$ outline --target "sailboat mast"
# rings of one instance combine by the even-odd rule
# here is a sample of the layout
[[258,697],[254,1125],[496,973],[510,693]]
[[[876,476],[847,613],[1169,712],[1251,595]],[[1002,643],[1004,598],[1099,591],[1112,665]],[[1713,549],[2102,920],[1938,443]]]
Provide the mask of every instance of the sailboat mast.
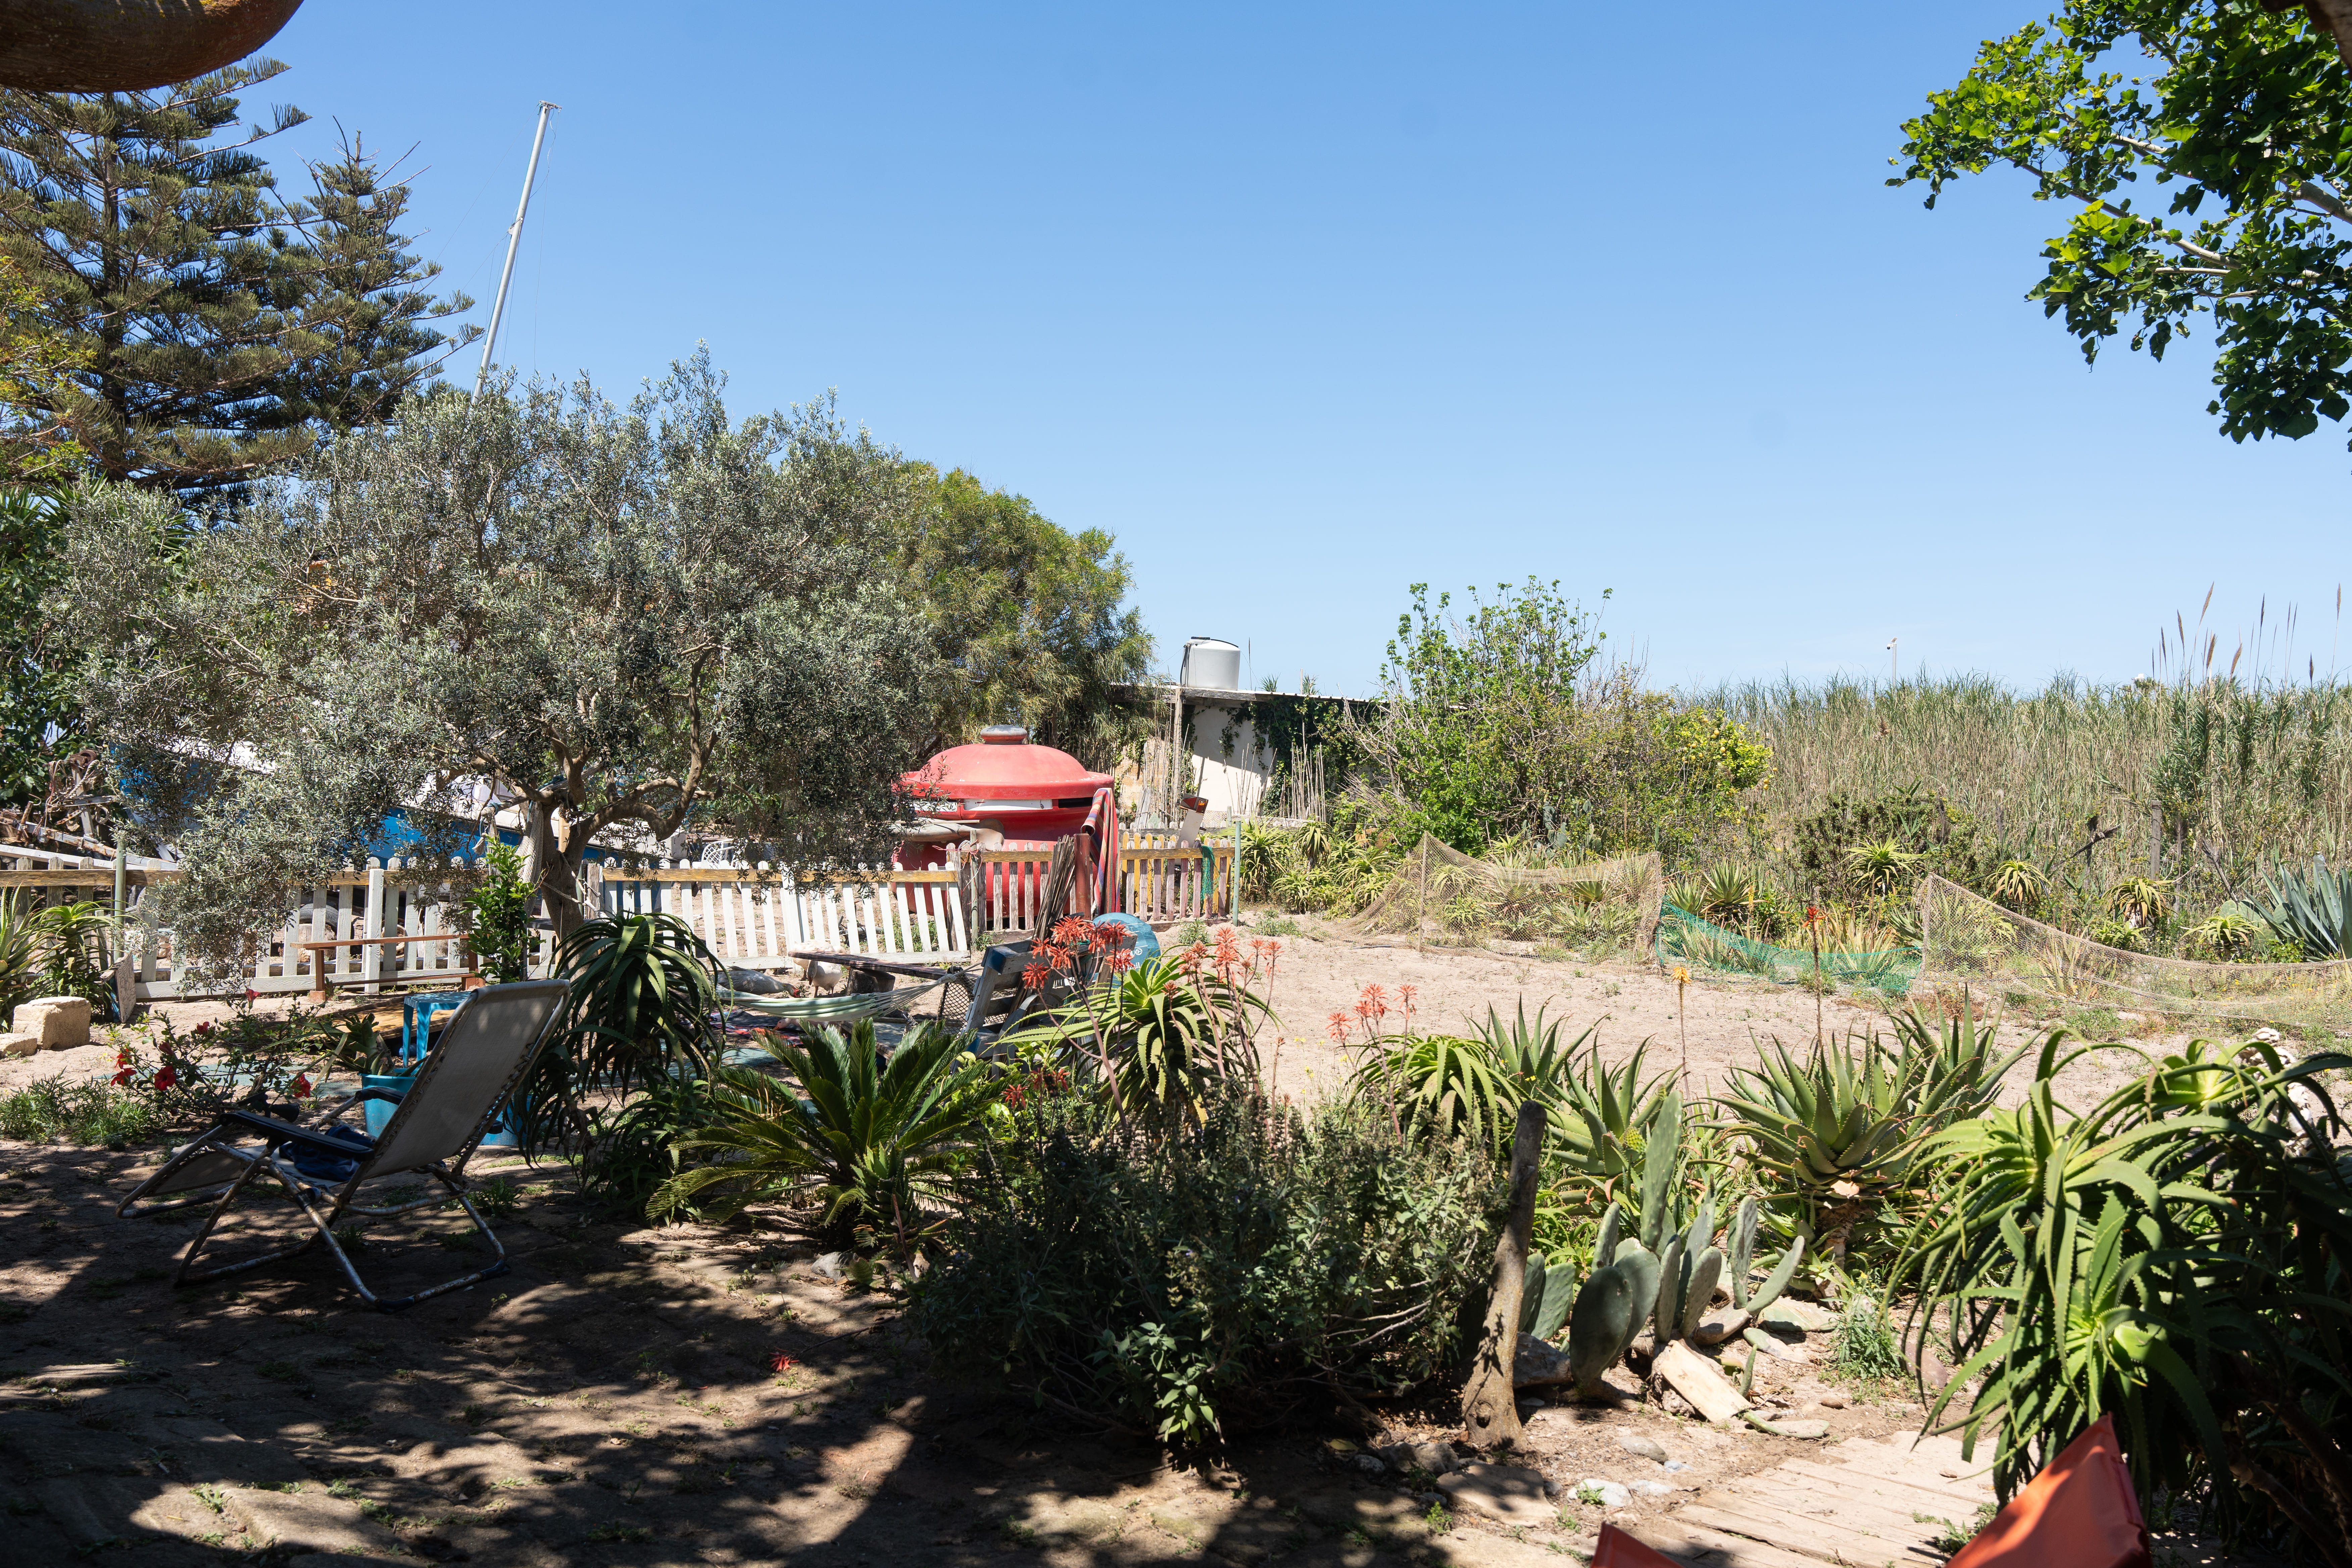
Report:
[[539,118],[517,215],[509,229],[509,242],[472,398],[478,399],[489,369],[508,294],[551,111],[562,106],[542,100],[539,105]]

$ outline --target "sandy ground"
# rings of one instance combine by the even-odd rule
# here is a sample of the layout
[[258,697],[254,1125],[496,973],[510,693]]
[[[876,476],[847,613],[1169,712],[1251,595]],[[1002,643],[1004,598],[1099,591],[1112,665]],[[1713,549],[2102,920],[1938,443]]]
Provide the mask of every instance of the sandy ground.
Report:
[[[1780,1413],[1827,1420],[1827,1444],[1709,1427],[1647,1405],[1536,1407],[1517,1460],[1568,1488],[1589,1477],[1652,1487],[1616,1511],[1567,1499],[1533,1528],[1433,1509],[1428,1481],[1344,1447],[1453,1436],[1448,1403],[1383,1412],[1380,1429],[1307,1426],[1191,1458],[1079,1430],[933,1365],[883,1298],[854,1294],[771,1234],[617,1224],[578,1201],[562,1167],[503,1166],[522,1189],[517,1212],[499,1224],[514,1271],[394,1316],[365,1311],[320,1252],[214,1285],[174,1290],[169,1277],[195,1225],[188,1215],[124,1222],[114,1205],[161,1154],[0,1142],[0,1503],[9,1513],[9,1563],[68,1564],[100,1549],[129,1564],[218,1564],[226,1552],[272,1565],[461,1561],[531,1568],[577,1564],[1127,1564],[1183,1562],[1369,1568],[1408,1563],[1532,1568],[1589,1552],[1602,1518],[1663,1526],[1706,1486],[1918,1426],[1916,1392],[1839,1384],[1812,1358],[1761,1365],[1756,1394]],[[1811,1037],[1811,998],[1761,987],[1697,984],[1679,1018],[1672,982],[1641,969],[1286,939],[1273,996],[1284,1018],[1280,1081],[1295,1094],[1329,1093],[1350,1063],[1318,1027],[1370,984],[1415,986],[1422,1026],[1450,1026],[1465,1013],[1548,1005],[1576,1032],[1594,1024],[1611,1058],[1648,1038],[1663,1068],[1687,1027],[1693,1076],[1706,1079],[1751,1050],[1750,1034]],[[362,1265],[396,1287],[478,1264],[453,1215],[429,1212],[378,1228]],[[104,1043],[0,1063],[0,1090],[48,1074],[102,1076],[113,1061]],[[246,1247],[288,1233],[262,1211],[227,1238]],[[1650,1436],[1681,1469],[1628,1453],[1624,1435]],[[1867,1009],[1831,1001],[1830,1027],[1869,1023]],[[226,1009],[192,1004],[171,1011],[184,1025]]]
[[[1592,1030],[1604,1058],[1613,1063],[1643,1046],[1654,1069],[1681,1065],[1685,1049],[1694,1091],[1704,1095],[1723,1082],[1727,1066],[1753,1063],[1759,1044],[1776,1039],[1801,1050],[1816,1034],[1815,998],[1801,991],[1744,978],[1695,977],[1678,1001],[1675,984],[1654,963],[1539,960],[1476,950],[1414,947],[1308,933],[1284,935],[1268,995],[1276,1016],[1260,1034],[1261,1053],[1280,1090],[1307,1100],[1335,1091],[1363,1055],[1365,1034],[1354,1013],[1367,985],[1380,985],[1391,1008],[1384,1027],[1401,1028],[1403,988],[1413,988],[1414,1027],[1422,1032],[1470,1030],[1492,1010],[1508,1021],[1519,1011],[1563,1021],[1568,1040]],[[0,1059],[0,1094],[41,1077],[89,1078],[113,1071],[113,1050],[103,1025],[92,1047]],[[2077,1063],[2061,1080],[2067,1101],[2080,1109],[2135,1074],[2137,1063],[2125,1053]],[[1822,998],[1820,1025],[1831,1037],[1886,1026],[1884,1005],[1841,994]],[[164,1003],[141,1023],[168,1015],[181,1029],[230,1014],[226,1002]],[[397,999],[354,997],[330,1009],[330,1016],[373,1010],[387,1031],[399,1026]],[[2022,1045],[2045,1020],[2003,1020],[2003,1046]],[[2153,1034],[2131,1042],[2145,1050],[2176,1049],[2188,1037]],[[1334,1012],[1349,1016],[1349,1047],[1333,1045],[1327,1022]],[[2012,1070],[2004,1098],[2014,1100],[2031,1071],[2030,1060]],[[282,1014],[289,1002],[264,1000],[258,1011]],[[1244,945],[1257,933],[1244,925]]]
[[[1401,1027],[1400,1000],[1405,985],[1414,989],[1415,1027],[1422,1032],[1469,1032],[1492,1011],[1509,1023],[1519,1014],[1564,1021],[1564,1040],[1592,1031],[1604,1059],[1615,1063],[1642,1047],[1653,1070],[1687,1064],[1693,1094],[1708,1094],[1724,1082],[1727,1067],[1753,1064],[1759,1046],[1776,1039],[1801,1051],[1816,1037],[1816,999],[1808,993],[1752,979],[1695,977],[1683,991],[1654,963],[1547,960],[1480,951],[1366,942],[1334,935],[1284,936],[1269,995],[1278,1022],[1262,1032],[1261,1049],[1284,1092],[1315,1098],[1340,1084],[1364,1054],[1365,1033],[1353,1016],[1366,985],[1381,985],[1391,1009],[1385,1026]],[[2138,1065],[2125,1053],[2075,1064],[2061,1079],[2063,1095],[2080,1109],[2134,1075]],[[1821,998],[1818,1026],[1831,1037],[1887,1026],[1885,1005],[1840,994]],[[2039,1020],[2002,1020],[1999,1037],[2005,1047],[2022,1045],[2042,1026]],[[1334,1046],[1327,1026],[1333,1012],[1349,1015],[1349,1047]],[[2032,1070],[2030,1058],[2011,1071],[2003,1098],[2015,1100]],[[2133,1042],[2142,1049],[2172,1048],[2179,1039],[2158,1036]]]

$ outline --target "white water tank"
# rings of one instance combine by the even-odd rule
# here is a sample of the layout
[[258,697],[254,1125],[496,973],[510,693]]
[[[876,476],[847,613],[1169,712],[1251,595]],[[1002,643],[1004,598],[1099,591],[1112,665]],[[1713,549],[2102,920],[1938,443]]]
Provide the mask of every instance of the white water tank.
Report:
[[1184,687],[1227,690],[1239,690],[1241,650],[1238,646],[1220,639],[1196,637],[1185,642],[1180,681]]

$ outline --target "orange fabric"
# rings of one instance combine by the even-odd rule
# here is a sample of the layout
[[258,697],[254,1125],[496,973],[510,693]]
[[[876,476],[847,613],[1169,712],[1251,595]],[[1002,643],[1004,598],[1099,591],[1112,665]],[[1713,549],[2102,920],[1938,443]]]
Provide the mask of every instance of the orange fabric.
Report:
[[2083,1432],[1948,1563],[1945,1568],[2150,1568],[2148,1538],[2110,1415],[2105,1415]]
[[1611,1524],[1604,1522],[1601,1529],[1598,1544],[1591,1560],[1591,1568],[1682,1568],[1681,1564]]

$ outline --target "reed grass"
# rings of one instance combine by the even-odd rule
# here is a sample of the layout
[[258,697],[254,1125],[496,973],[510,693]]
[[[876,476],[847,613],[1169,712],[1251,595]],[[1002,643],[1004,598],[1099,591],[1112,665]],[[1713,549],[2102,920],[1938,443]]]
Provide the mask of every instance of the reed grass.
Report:
[[[2088,891],[2131,875],[2172,878],[2189,902],[2210,902],[2248,889],[2261,863],[2341,855],[2352,838],[2352,686],[2327,682],[2287,687],[2243,685],[2226,679],[2100,687],[2061,678],[2037,692],[2015,692],[1987,677],[1965,676],[1883,684],[1850,680],[1728,686],[1696,697],[1698,705],[1720,708],[1773,749],[1752,851],[1793,883],[1792,826],[1839,793],[1865,798],[1921,784],[1970,813],[2002,856],[2028,859]],[[2122,827],[2084,855],[2095,816],[2100,828]]]

